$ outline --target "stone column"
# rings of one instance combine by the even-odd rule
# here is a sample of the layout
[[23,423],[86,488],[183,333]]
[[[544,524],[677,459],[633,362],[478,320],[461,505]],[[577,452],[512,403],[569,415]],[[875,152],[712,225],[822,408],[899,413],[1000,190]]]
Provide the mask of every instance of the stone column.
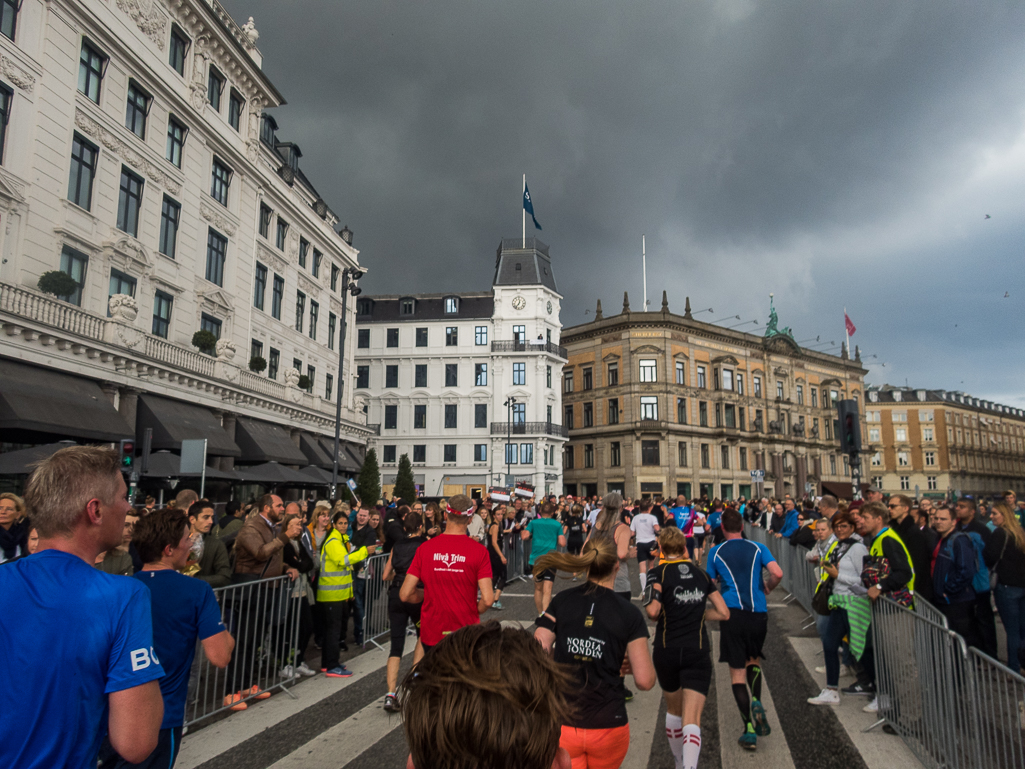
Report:
[[[299,428],[292,427],[289,431],[289,435],[291,440],[297,448],[300,447],[300,432],[301,432]],[[294,469],[299,469],[299,465],[289,465]]]
[[[230,438],[234,441],[237,421],[236,414],[225,411],[220,413],[222,426]],[[224,456],[219,459],[219,469],[223,471],[230,471],[234,469],[234,464],[235,458],[230,456]]]
[[771,453],[772,471],[775,476],[774,489],[774,494],[778,499],[782,499],[784,494],[783,459],[782,453],[776,452]]
[[101,389],[108,398],[111,404],[116,408],[118,408],[119,394],[119,386],[113,382],[103,382],[101,385]]
[[796,456],[797,491],[795,498],[805,495],[805,485],[807,481],[808,474],[807,469],[808,468],[806,455],[801,454]]
[[136,428],[136,424],[139,389],[128,387],[121,387],[119,390],[119,396],[118,411],[133,431],[134,432]]

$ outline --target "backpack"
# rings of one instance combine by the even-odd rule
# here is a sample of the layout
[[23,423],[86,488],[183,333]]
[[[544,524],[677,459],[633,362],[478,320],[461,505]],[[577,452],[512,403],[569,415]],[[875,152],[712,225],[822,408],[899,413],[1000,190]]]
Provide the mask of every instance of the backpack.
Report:
[[977,569],[972,582],[972,586],[976,593],[985,593],[991,591],[990,575],[983,556],[985,545],[979,533],[966,531],[964,532],[969,538],[975,551],[976,557]]

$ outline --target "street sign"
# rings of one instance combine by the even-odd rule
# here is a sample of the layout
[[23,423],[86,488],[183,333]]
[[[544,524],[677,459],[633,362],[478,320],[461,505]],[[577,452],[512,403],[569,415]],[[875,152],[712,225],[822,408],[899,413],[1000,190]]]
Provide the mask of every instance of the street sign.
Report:
[[200,498],[205,497],[205,479],[207,444],[207,439],[182,440],[181,446],[180,473],[185,474],[197,473],[201,474],[201,481]]
[[759,482],[764,481],[764,470],[751,470],[750,474],[752,481]]

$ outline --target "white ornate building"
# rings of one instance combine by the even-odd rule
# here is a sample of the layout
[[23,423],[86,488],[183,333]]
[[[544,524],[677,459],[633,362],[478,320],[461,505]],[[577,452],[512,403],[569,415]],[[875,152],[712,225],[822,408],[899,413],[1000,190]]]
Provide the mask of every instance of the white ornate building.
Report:
[[407,453],[413,465],[415,479],[425,496],[446,496],[462,492],[477,497],[490,486],[503,484],[507,473],[541,491],[562,493],[562,448],[568,434],[560,422],[560,383],[567,352],[560,346],[560,299],[546,245],[532,238],[504,240],[499,247],[491,292],[365,296],[357,300],[356,398],[366,402],[371,421],[380,427],[374,442],[382,470],[382,482],[386,493],[394,483],[398,457]]
[[[210,437],[211,464],[223,470],[272,460],[295,466],[331,464],[341,312],[341,271],[358,263],[349,230],[335,231],[338,220],[299,167],[300,148],[277,138],[275,120],[263,111],[285,102],[263,73],[254,20],[240,27],[216,0],[24,0],[20,3],[1,1],[0,30],[0,254],[0,449],[60,440],[111,441],[154,428],[154,450],[177,451],[183,438]],[[355,447],[343,455],[343,468],[354,471],[369,433],[364,413],[354,410],[348,389],[342,411],[342,434]],[[71,275],[75,290],[60,298],[38,289],[40,276],[54,270]],[[202,329],[214,334],[216,345],[205,352],[193,346],[193,335]]]

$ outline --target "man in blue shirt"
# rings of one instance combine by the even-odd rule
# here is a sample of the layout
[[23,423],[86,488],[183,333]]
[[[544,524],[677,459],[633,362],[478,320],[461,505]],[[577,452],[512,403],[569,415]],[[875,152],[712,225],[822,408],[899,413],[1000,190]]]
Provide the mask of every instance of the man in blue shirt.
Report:
[[[782,570],[765,545],[742,538],[743,520],[735,510],[727,509],[722,516],[722,527],[725,541],[712,549],[708,557],[707,572],[711,578],[718,581],[721,592],[730,610],[730,619],[720,623],[720,662],[727,662],[730,668],[733,693],[744,722],[745,730],[738,741],[745,750],[756,750],[758,736],[767,736],[771,731],[761,701],[762,675],[760,661],[767,628],[767,597],[782,578]],[[767,583],[763,578],[763,569],[767,569],[770,575]]]
[[98,555],[121,544],[125,516],[130,508],[116,450],[75,445],[61,450],[39,465],[27,482],[25,500],[41,539],[37,553],[0,569],[0,647],[0,680],[11,682],[32,679],[30,686],[4,686],[0,693],[0,765],[22,769],[94,769],[100,743],[107,732],[114,748],[129,760],[143,761],[155,748],[164,711],[158,681],[164,673],[153,647],[149,592],[134,579],[106,574],[92,567]]
[[146,585],[151,594],[154,638],[154,646],[165,672],[160,687],[164,703],[164,714],[157,747],[144,762],[131,763],[122,759],[114,763],[115,769],[142,767],[149,769],[172,769],[180,747],[190,672],[198,637],[206,656],[215,667],[225,668],[230,660],[235,641],[221,621],[221,611],[209,583],[179,573],[188,563],[191,545],[188,519],[178,510],[164,509],[140,520],[133,539],[144,563],[143,570],[133,577]]
[[[552,517],[555,511],[555,505],[550,502],[543,502],[540,507],[540,518],[533,518],[521,532],[521,538],[524,542],[533,539],[529,562],[531,569],[538,558],[566,544],[566,539],[563,535],[563,525]],[[546,610],[551,600],[555,576],[555,569],[544,570],[540,576],[535,578],[534,589],[534,600],[539,615]]]

